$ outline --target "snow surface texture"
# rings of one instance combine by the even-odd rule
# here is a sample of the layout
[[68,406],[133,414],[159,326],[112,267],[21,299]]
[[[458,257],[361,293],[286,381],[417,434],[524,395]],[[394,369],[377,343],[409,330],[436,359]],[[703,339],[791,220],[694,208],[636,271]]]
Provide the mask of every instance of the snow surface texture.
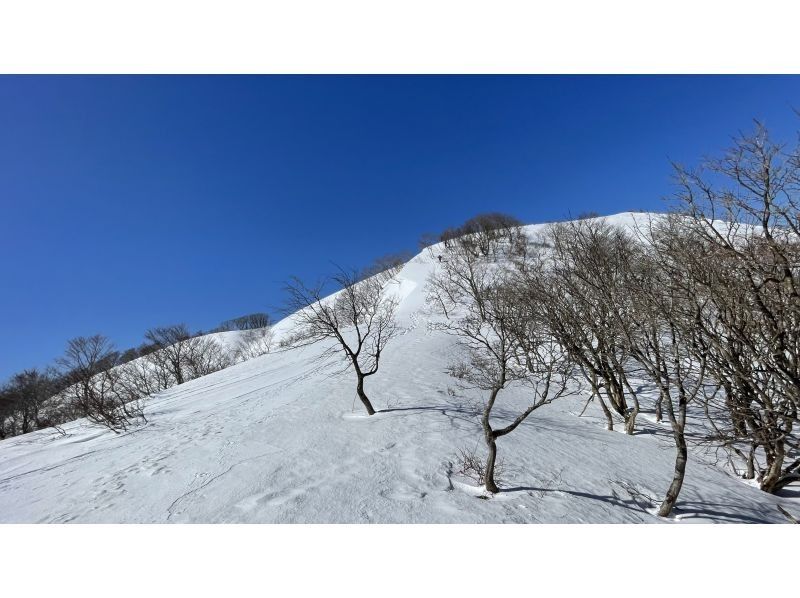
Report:
[[[368,379],[366,389],[379,414],[368,418],[356,398],[353,372],[340,373],[342,363],[319,361],[324,345],[271,353],[159,393],[147,401],[148,424],[122,436],[80,420],[65,425],[66,437],[46,429],[0,442],[0,522],[219,523],[249,522],[524,523],[786,522],[776,508],[778,503],[800,512],[798,498],[770,496],[731,475],[694,449],[675,517],[664,520],[652,515],[673,474],[674,450],[668,428],[642,414],[635,437],[605,430],[600,408],[594,404],[579,418],[586,396],[566,398],[535,412],[521,427],[498,442],[503,468],[500,494],[489,498],[474,481],[457,474],[459,448],[485,454],[477,413],[481,396],[459,390],[444,371],[457,351],[454,338],[428,328],[432,317],[425,305],[425,281],[437,262],[435,247],[407,263],[398,276],[400,336],[389,344],[377,375]],[[498,421],[517,413],[527,402],[523,388],[502,392],[495,410]],[[278,339],[292,327],[286,319],[274,327]],[[635,215],[621,214],[610,219],[630,225]]]

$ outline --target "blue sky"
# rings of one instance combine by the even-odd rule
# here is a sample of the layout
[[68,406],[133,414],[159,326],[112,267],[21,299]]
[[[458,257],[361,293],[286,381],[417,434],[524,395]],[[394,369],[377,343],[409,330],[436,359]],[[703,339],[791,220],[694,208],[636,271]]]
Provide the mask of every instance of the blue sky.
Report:
[[331,262],[358,267],[383,254],[414,249],[421,233],[457,224],[481,211],[504,211],[531,223],[589,211],[609,213],[635,209],[660,210],[671,189],[669,159],[691,163],[726,146],[731,136],[760,117],[780,139],[794,140],[800,122],[791,107],[800,107],[800,77],[500,77],[5,77],[0,84],[0,380],[25,367],[45,365],[61,353],[68,337],[105,333],[121,348],[137,345],[150,326],[185,322],[193,329],[207,329],[230,317],[280,307],[282,282],[292,275],[315,279],[331,270]]

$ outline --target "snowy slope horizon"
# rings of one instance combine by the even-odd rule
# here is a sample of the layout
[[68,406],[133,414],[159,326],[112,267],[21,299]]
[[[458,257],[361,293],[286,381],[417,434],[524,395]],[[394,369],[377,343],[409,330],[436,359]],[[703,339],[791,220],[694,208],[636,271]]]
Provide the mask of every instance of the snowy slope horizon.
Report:
[[[356,396],[352,372],[340,373],[341,363],[319,360],[325,345],[276,351],[155,394],[147,402],[148,424],[119,435],[80,419],[65,425],[65,437],[47,429],[0,441],[0,522],[209,523],[303,522],[308,523],[493,523],[786,522],[775,506],[800,504],[798,497],[769,495],[730,474],[699,449],[692,449],[686,482],[674,518],[656,518],[647,497],[660,500],[671,479],[675,457],[669,430],[644,410],[635,436],[606,431],[600,409],[592,403],[583,417],[577,417],[587,396],[567,397],[535,412],[514,434],[500,440],[502,493],[487,499],[477,484],[457,474],[458,449],[484,449],[475,407],[481,396],[458,389],[446,371],[455,350],[455,339],[428,326],[436,317],[426,307],[425,282],[436,266],[436,246],[405,263],[396,278],[400,334],[387,348],[378,373],[367,381],[367,392],[380,413],[366,418]],[[500,398],[496,412],[499,420],[526,405],[526,392],[510,387]],[[653,215],[625,212],[603,219],[629,228]],[[276,342],[293,330],[290,317],[273,325]],[[528,225],[525,230],[534,234],[542,225]]]

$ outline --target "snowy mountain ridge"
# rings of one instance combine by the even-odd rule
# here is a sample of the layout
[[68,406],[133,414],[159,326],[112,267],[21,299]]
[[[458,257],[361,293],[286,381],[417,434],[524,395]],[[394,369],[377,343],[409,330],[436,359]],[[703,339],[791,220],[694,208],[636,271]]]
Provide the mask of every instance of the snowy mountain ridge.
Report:
[[[732,476],[699,450],[693,450],[677,516],[660,520],[652,511],[669,483],[674,459],[669,433],[644,410],[635,436],[605,431],[601,411],[594,403],[578,418],[586,397],[567,397],[535,412],[515,433],[501,440],[503,492],[491,497],[458,471],[458,450],[484,450],[475,407],[481,396],[460,391],[446,371],[455,350],[455,339],[429,326],[436,317],[426,306],[426,283],[443,248],[432,245],[404,265],[395,278],[400,333],[387,348],[379,372],[368,380],[368,392],[379,413],[367,418],[356,399],[352,377],[336,362],[319,360],[326,345],[277,350],[153,395],[146,405],[148,424],[119,435],[79,419],[64,426],[65,436],[44,429],[0,442],[0,522],[123,522],[127,523],[226,522],[534,523],[621,522],[786,522],[775,506],[797,500],[771,496]],[[525,392],[510,387],[499,400],[496,414],[500,420],[526,404]],[[622,213],[605,220],[632,229],[653,215]],[[276,347],[293,332],[291,315],[272,327]],[[546,225],[528,225],[526,231],[534,234]],[[228,345],[234,333],[216,333]]]

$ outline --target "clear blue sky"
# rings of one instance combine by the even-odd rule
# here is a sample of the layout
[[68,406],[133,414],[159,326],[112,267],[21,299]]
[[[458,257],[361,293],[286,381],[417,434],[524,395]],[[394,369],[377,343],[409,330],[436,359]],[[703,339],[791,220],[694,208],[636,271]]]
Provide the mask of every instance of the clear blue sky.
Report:
[[662,198],[671,192],[669,159],[689,162],[725,147],[733,134],[760,117],[780,137],[791,141],[800,127],[791,107],[800,107],[800,77],[0,77],[0,381],[23,367],[46,364],[61,353],[67,338],[101,332],[124,348],[139,344],[147,327],[179,322],[207,330],[227,318],[280,306],[282,281],[293,274],[313,279],[331,270],[331,261],[358,268],[381,254],[414,249],[421,233],[454,225],[481,211],[504,211],[532,223],[587,211],[610,213],[634,209],[663,210]]

